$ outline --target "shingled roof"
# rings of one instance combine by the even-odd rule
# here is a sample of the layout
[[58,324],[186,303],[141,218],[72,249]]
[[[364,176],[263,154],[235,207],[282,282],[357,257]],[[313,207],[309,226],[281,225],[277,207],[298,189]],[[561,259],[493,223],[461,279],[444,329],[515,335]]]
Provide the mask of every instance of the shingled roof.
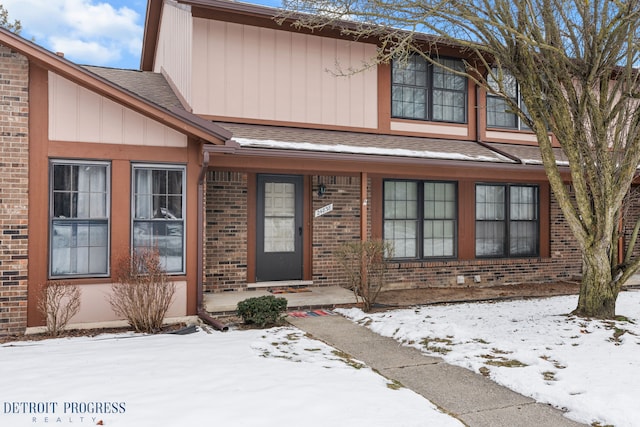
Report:
[[157,105],[169,110],[176,109],[185,109],[171,88],[169,84],[162,74],[153,72],[93,66],[83,65],[84,68],[141,97]]
[[512,159],[473,141],[430,138],[327,130],[220,122],[214,122],[219,126],[229,131],[233,134],[232,140],[243,146],[255,148],[274,148],[307,151],[320,151],[350,154],[367,154],[452,160],[463,160],[514,164],[518,162]]

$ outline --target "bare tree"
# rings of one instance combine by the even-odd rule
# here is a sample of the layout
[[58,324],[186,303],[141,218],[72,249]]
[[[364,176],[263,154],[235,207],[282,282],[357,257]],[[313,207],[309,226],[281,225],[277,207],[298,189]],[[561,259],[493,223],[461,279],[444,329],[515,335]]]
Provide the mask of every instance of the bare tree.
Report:
[[8,12],[4,6],[0,3],[0,27],[6,28],[8,30],[16,34],[20,34],[22,27],[21,21],[18,20],[10,21]]
[[[512,111],[535,132],[544,166],[553,192],[582,253],[583,275],[576,315],[609,318],[614,316],[617,297],[622,286],[639,267],[640,260],[630,256],[618,257],[623,202],[637,173],[640,157],[640,122],[638,66],[639,55],[640,1],[602,0],[471,0],[467,1],[429,0],[366,1],[362,0],[284,0],[284,7],[296,12],[282,15],[296,20],[296,25],[312,28],[334,26],[357,39],[376,38],[379,47],[377,61],[401,60],[415,53],[433,61],[442,45],[458,47],[467,59],[466,76],[494,95],[501,97]],[[568,167],[573,193],[567,188],[548,133],[554,134],[569,162]],[[506,76],[513,76],[519,83],[524,109],[505,91]],[[632,247],[624,250],[628,256],[634,251]],[[488,79],[496,82],[489,86]]]

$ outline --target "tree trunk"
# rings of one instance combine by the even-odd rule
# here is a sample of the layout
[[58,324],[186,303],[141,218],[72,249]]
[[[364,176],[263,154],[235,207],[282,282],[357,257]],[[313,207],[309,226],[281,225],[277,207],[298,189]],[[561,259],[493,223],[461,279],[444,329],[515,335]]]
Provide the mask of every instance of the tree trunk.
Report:
[[583,252],[583,272],[578,305],[573,313],[579,316],[605,319],[611,319],[615,317],[615,310],[616,302],[620,287],[613,281],[608,252],[606,248],[601,245],[597,245],[587,248]]

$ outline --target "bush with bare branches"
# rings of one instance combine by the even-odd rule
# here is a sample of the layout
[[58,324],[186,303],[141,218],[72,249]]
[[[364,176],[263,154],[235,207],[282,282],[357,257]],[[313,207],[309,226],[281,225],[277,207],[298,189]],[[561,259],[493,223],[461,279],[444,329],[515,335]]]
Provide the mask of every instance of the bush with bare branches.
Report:
[[348,242],[343,245],[335,252],[335,256],[340,264],[346,272],[348,281],[345,287],[352,290],[355,296],[357,303],[359,297],[362,301],[364,311],[370,311],[385,283],[385,274],[387,270],[387,264],[384,258],[391,256],[393,249],[391,243],[381,240],[371,240],[367,241]]
[[55,337],[65,328],[68,322],[80,310],[81,291],[78,286],[72,285],[67,282],[49,281],[42,288],[40,298],[38,304],[38,309],[46,319],[46,329],[48,334]]
[[162,265],[158,252],[154,250],[147,250],[120,257],[115,266],[114,276],[117,282],[112,285],[112,293],[108,300],[115,313],[124,317],[137,332],[154,333],[160,330],[167,312],[175,294],[175,285],[169,279]]

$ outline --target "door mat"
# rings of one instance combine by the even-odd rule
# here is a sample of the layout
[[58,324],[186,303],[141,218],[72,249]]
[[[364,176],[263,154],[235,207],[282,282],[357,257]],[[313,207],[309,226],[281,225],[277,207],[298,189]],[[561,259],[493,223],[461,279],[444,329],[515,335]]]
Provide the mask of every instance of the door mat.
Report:
[[331,315],[335,315],[337,314],[329,310],[313,310],[311,311],[301,311],[291,312],[287,314],[290,316],[300,318],[313,317],[317,317]]
[[299,293],[311,292],[311,290],[305,287],[283,287],[279,288],[269,288],[268,291],[273,294]]

